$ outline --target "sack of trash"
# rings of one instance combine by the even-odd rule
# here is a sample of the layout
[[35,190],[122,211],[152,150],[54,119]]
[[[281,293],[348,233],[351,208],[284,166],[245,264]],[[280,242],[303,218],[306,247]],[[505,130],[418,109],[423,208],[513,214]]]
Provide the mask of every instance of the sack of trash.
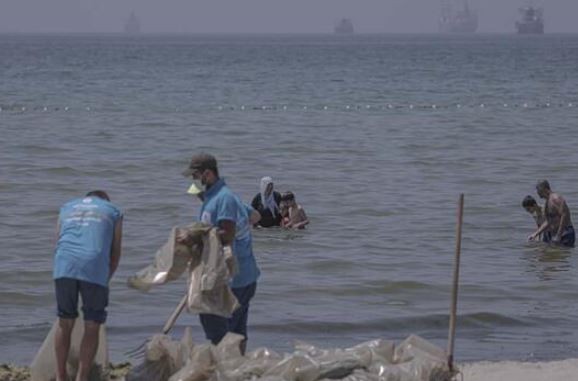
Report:
[[193,349],[192,337],[190,328],[187,328],[180,342],[173,341],[169,336],[160,334],[154,335],[146,345],[145,354],[143,362],[132,368],[125,377],[125,381],[168,381],[171,376],[183,368],[191,356]]
[[[345,349],[322,349],[303,342],[297,342],[293,353],[281,355],[266,348],[259,348],[242,356],[240,347],[243,337],[229,332],[218,345],[204,344],[197,346],[190,345],[183,351],[183,343],[170,342],[170,339],[157,340],[155,347],[162,347],[162,356],[157,354],[151,359],[148,353],[144,364],[138,365],[126,381],[150,381],[154,380],[185,381],[314,381],[325,380],[362,381],[450,381],[453,375],[447,367],[447,357],[444,351],[420,337],[412,335],[398,345],[388,340],[373,340]],[[188,359],[183,359],[183,353],[188,353]]]
[[[152,287],[162,285],[177,279],[186,273],[188,286],[187,291],[187,308],[190,313],[199,313],[212,314],[228,318],[240,305],[228,285],[236,272],[236,262],[230,247],[223,247],[217,233],[217,229],[202,223],[195,223],[186,227],[173,227],[166,242],[155,254],[153,263],[139,271],[128,279],[128,286],[143,291],[149,291]],[[189,246],[177,242],[177,236],[186,235],[191,243]]]
[[[55,333],[57,328],[58,318],[53,324],[43,343],[30,366],[31,381],[53,381],[56,377],[56,359],[54,351],[55,345]],[[108,358],[108,347],[106,335],[106,328],[104,324],[100,326],[99,337],[99,345],[95,356],[93,368],[90,370],[89,381],[103,381],[108,379],[107,376],[109,363]],[[84,331],[84,325],[81,319],[78,319],[71,333],[71,341],[67,365],[67,369],[68,375],[74,379],[78,369],[81,342]]]

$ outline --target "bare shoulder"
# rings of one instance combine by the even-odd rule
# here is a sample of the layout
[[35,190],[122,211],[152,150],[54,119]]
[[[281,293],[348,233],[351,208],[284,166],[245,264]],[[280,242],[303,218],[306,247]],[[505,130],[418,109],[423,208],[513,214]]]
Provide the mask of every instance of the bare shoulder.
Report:
[[555,193],[553,193],[551,198],[553,203],[560,205],[564,204],[565,203],[565,199],[559,194]]

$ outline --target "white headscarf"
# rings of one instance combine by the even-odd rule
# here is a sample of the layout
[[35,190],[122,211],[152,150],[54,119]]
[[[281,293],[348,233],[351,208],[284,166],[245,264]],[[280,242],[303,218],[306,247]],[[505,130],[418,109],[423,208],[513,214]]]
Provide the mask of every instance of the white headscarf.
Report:
[[260,191],[262,204],[265,209],[269,209],[274,217],[279,211],[277,203],[275,201],[274,194],[273,190],[267,197],[266,195],[266,191],[269,184],[273,184],[272,178],[268,176],[261,178],[260,187]]

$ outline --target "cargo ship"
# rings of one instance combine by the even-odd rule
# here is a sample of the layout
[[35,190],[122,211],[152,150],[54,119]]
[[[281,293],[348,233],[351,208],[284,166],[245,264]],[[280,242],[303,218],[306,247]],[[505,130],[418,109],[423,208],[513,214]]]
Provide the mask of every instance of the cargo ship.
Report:
[[543,10],[539,8],[529,6],[520,9],[521,19],[516,23],[517,34],[544,34],[544,29]]
[[463,0],[459,2],[448,0],[442,0],[441,4],[442,8],[438,26],[440,33],[475,33],[478,28],[478,14],[470,8],[468,0]]
[[334,26],[334,33],[337,34],[353,34],[354,32],[354,27],[352,22],[351,19],[344,18]]
[[132,12],[130,16],[126,22],[124,26],[124,32],[127,34],[139,34],[140,32],[140,22],[136,16],[134,12]]

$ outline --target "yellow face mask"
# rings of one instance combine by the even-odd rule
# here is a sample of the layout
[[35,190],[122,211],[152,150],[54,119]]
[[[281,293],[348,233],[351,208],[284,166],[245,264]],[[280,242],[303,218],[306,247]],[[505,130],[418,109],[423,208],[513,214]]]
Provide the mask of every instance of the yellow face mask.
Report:
[[198,187],[196,183],[194,183],[188,188],[187,192],[188,194],[197,195],[203,192],[203,190]]

